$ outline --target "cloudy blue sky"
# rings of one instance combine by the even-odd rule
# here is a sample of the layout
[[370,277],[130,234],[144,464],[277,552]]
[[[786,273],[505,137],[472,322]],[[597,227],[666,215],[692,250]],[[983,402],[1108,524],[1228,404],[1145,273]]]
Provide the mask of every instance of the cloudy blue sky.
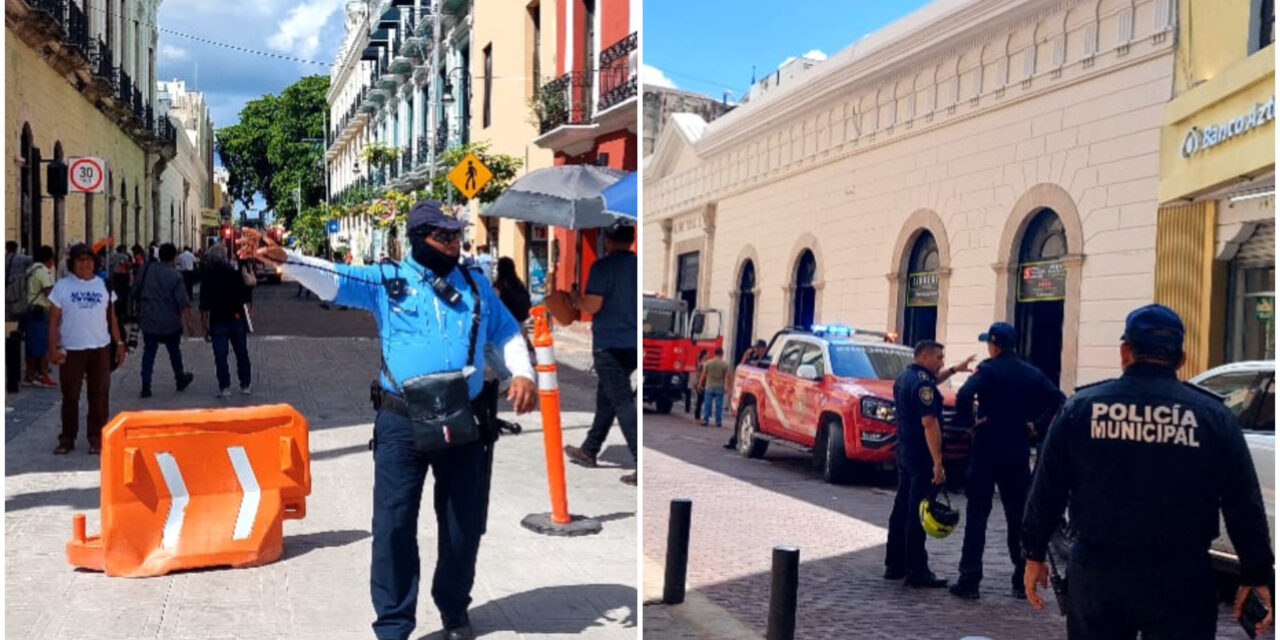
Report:
[[[344,35],[344,0],[162,0],[157,23],[159,27],[237,46],[328,63],[333,61]],[[304,75],[328,73],[328,67],[276,59],[228,49],[196,41],[161,31],[157,56],[157,80],[183,79],[189,87],[205,93],[216,128],[235,123],[245,102],[267,93],[277,93]]]
[[828,0],[745,0],[727,1],[643,0],[643,52],[642,83],[675,87],[720,97],[728,90],[732,101],[749,89],[753,65],[759,80],[791,58],[805,55],[821,60],[847,47],[862,37],[927,4],[929,0],[897,0],[832,2]]

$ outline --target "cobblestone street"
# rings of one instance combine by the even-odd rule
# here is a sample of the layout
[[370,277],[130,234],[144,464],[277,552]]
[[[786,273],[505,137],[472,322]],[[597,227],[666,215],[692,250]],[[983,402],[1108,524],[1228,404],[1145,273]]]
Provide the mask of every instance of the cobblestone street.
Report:
[[[806,639],[848,638],[950,640],[971,636],[1005,640],[1065,638],[1065,619],[1056,614],[1052,593],[1046,594],[1046,610],[1041,612],[1007,595],[1012,571],[1005,549],[1003,515],[997,499],[988,528],[982,599],[973,602],[957,600],[944,589],[919,591],[882,579],[886,526],[894,495],[892,486],[836,486],[825,484],[810,467],[810,458],[798,451],[772,446],[763,460],[748,460],[722,448],[730,430],[698,427],[681,412],[666,416],[646,412],[643,460],[645,475],[643,536],[645,557],[661,568],[665,554],[670,499],[689,498],[693,500],[688,585],[762,635],[767,624],[771,548],[778,544],[793,544],[801,548],[796,637]],[[956,578],[964,523],[945,540],[927,539],[931,567],[940,577]],[[1217,637],[1226,640],[1240,637],[1239,628],[1224,606]],[[653,605],[645,607],[646,625],[652,614],[658,619],[662,611]],[[646,637],[680,638],[684,635],[651,635],[646,627]],[[672,626],[664,616],[659,625]],[[963,509],[963,497],[953,502]]]

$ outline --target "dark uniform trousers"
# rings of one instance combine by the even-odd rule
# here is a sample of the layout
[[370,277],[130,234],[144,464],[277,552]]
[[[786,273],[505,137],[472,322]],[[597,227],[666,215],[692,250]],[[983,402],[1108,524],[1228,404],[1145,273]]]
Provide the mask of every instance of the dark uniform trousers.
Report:
[[377,617],[373,627],[378,638],[401,640],[409,637],[415,627],[420,573],[420,562],[417,537],[419,510],[428,467],[434,471],[434,504],[436,512],[438,557],[431,590],[432,598],[447,628],[468,624],[467,614],[481,535],[484,531],[489,483],[485,445],[478,442],[424,455],[416,450],[408,417],[383,410],[376,417],[374,450],[375,470],[371,584],[371,593]]
[[1208,553],[1204,550],[1138,549],[1077,542],[1072,548],[1068,569],[1068,637],[1072,640],[1134,640],[1141,632],[1143,640],[1211,640],[1216,637],[1217,607],[1212,566]]
[[912,470],[899,459],[898,466],[899,481],[893,508],[890,517],[885,563],[887,573],[905,573],[908,578],[921,580],[929,578],[928,556],[925,547],[925,535],[919,516],[919,504],[932,493],[932,470]]
[[1030,484],[1029,458],[1025,455],[1006,455],[985,457],[971,459],[965,491],[966,508],[959,583],[976,587],[981,582],[983,574],[983,556],[986,540],[986,527],[992,507],[994,490],[998,486],[1006,521],[1008,553],[1014,568],[1013,585],[1022,588],[1024,569],[1021,544],[1021,532],[1023,515]]

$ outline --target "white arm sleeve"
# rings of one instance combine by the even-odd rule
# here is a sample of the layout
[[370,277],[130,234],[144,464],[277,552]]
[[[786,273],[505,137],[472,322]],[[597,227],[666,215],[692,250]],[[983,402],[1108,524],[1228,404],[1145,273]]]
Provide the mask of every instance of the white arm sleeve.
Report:
[[339,286],[338,275],[334,264],[321,259],[301,255],[295,251],[288,251],[288,260],[282,267],[283,274],[287,274],[312,291],[323,300],[330,301],[337,297]]
[[530,380],[534,380],[533,369],[529,357],[526,343],[521,333],[516,333],[502,347],[503,357],[505,365],[514,377],[524,377]]

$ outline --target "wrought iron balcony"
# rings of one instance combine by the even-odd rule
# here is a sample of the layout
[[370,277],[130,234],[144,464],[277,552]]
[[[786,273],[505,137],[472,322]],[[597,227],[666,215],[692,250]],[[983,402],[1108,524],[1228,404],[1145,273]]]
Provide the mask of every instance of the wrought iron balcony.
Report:
[[590,72],[577,72],[564,75],[544,84],[538,91],[535,109],[539,119],[540,134],[544,134],[560,126],[589,123],[593,117],[591,105],[592,91],[591,76]]
[[68,47],[74,48],[87,58],[89,54],[89,35],[87,18],[84,12],[75,2],[67,4],[67,10],[63,18],[62,24],[64,31],[63,43]]
[[94,51],[91,59],[94,64],[93,71],[93,75],[98,79],[103,81],[112,87],[114,93],[118,80],[114,67],[111,48],[100,39],[96,39],[94,46]]
[[[144,111],[144,120],[147,130],[156,130],[154,114],[152,105],[146,104]],[[162,117],[162,120],[167,120],[167,117]]]
[[140,90],[135,86],[133,90],[132,101],[132,110],[134,115],[138,120],[143,121],[145,115],[143,98]]
[[128,73],[121,68],[117,68],[119,79],[116,86],[118,90],[116,97],[119,103],[123,105],[128,105],[132,99],[133,89],[132,80]]
[[155,135],[163,144],[172,150],[176,148],[177,130],[173,125],[167,114],[159,118],[154,130]]
[[599,110],[605,110],[637,95],[637,79],[631,64],[631,57],[638,47],[637,32],[632,33],[602,51],[599,56],[600,66],[599,73],[600,87]]
[[448,147],[449,140],[448,119],[441,119],[437,126],[435,138],[435,153],[438,158]]
[[425,133],[418,137],[416,158],[418,166],[425,166],[430,155],[430,146],[431,140]]
[[55,20],[61,21],[65,11],[65,0],[26,0],[26,3],[32,10],[44,13]]
[[401,175],[406,175],[410,173],[414,166],[414,148],[412,144],[410,144],[401,151],[400,164],[400,171]]

